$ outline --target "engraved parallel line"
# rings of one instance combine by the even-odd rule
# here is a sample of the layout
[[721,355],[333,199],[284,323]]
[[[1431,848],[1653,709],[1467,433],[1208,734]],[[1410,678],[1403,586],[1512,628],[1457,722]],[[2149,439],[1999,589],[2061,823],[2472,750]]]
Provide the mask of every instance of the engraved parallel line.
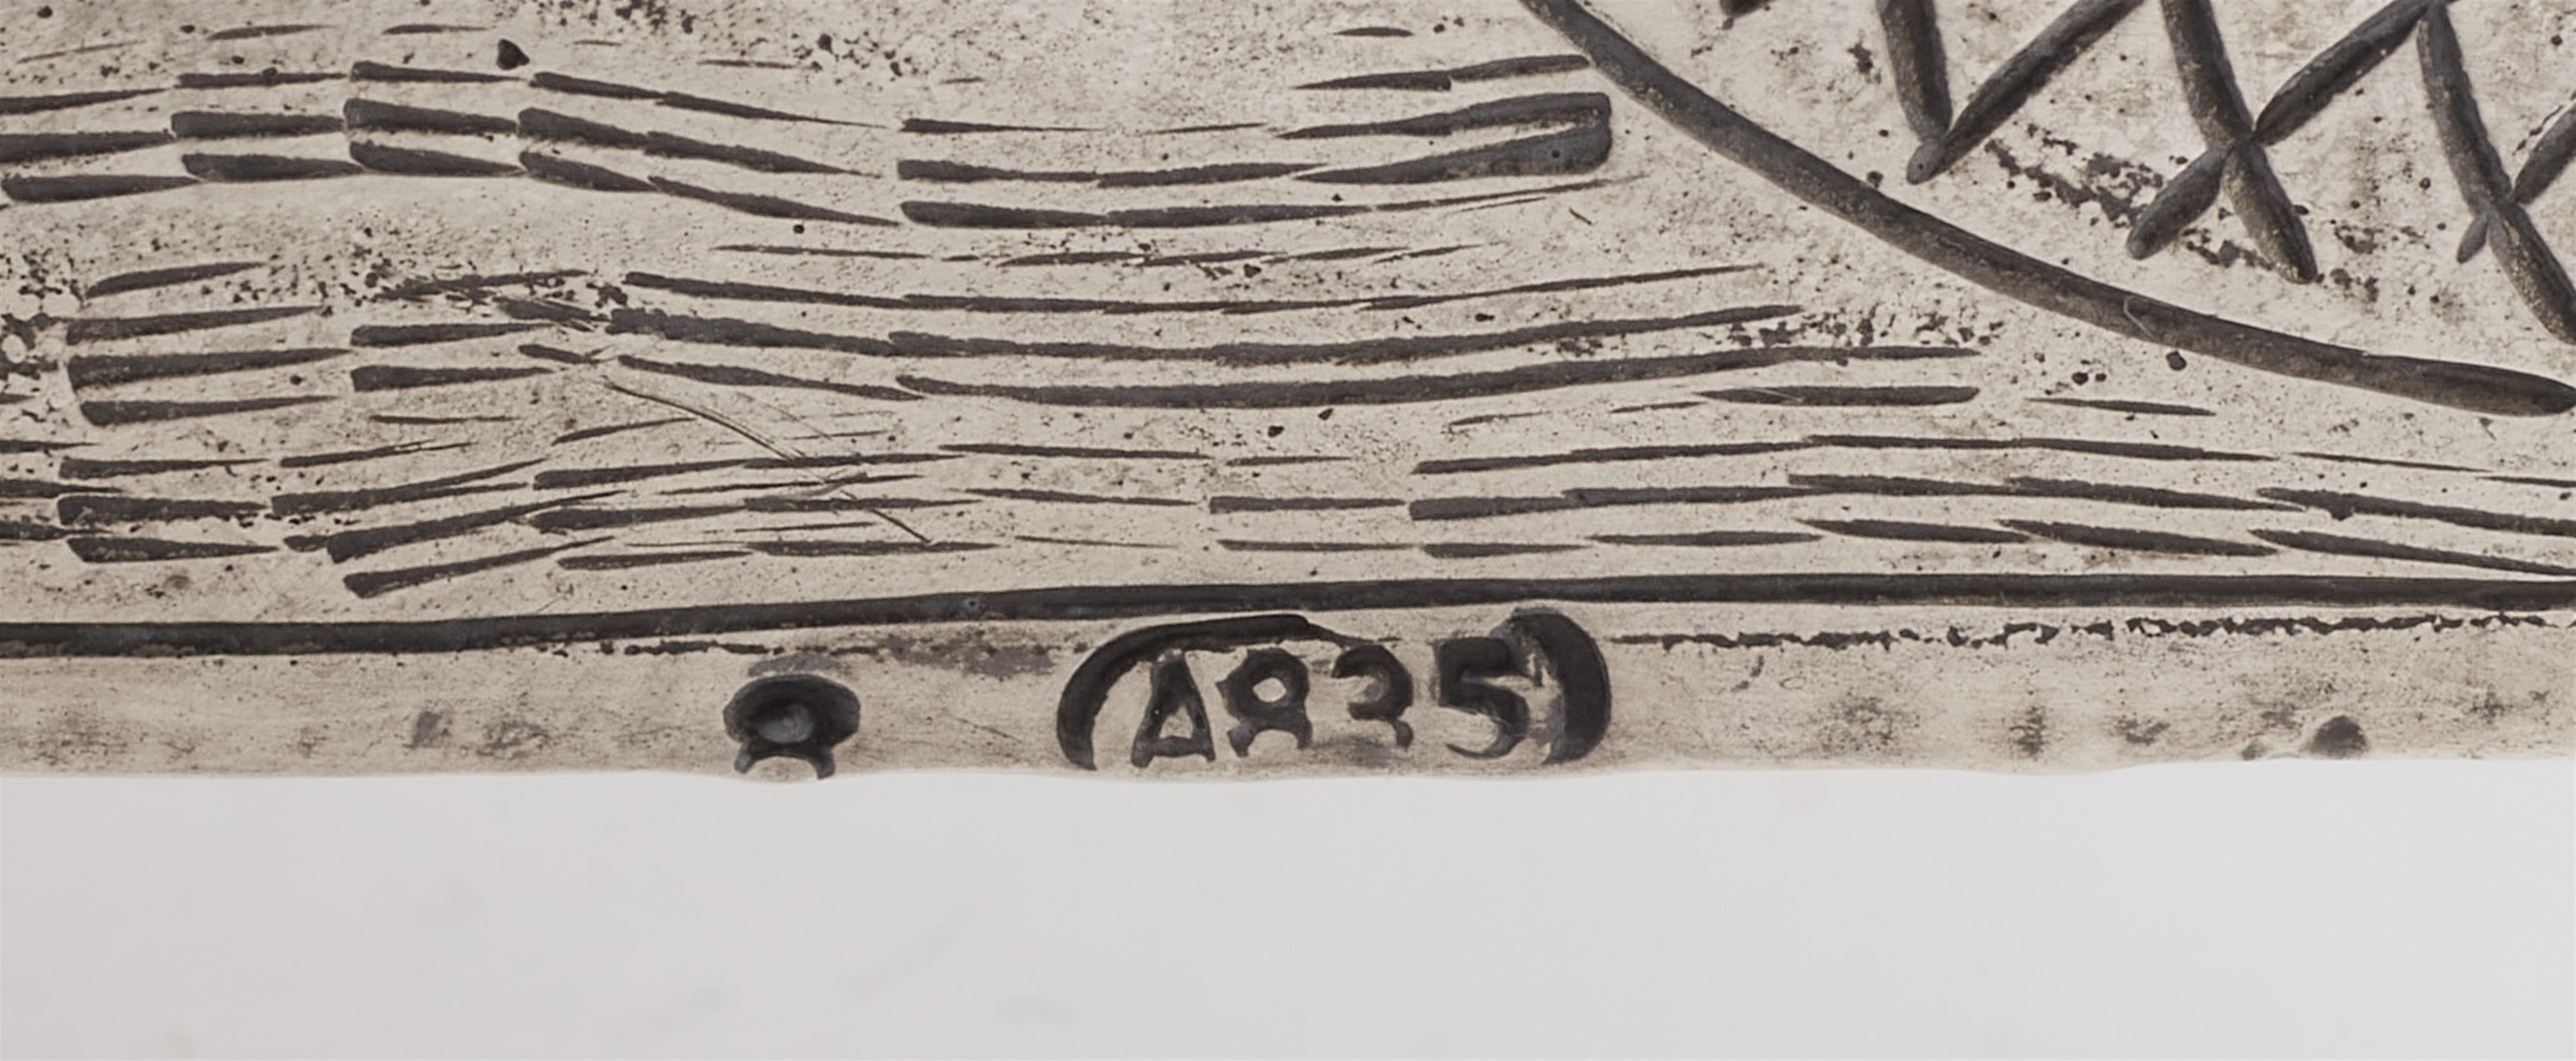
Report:
[[1247,384],[1178,384],[1143,386],[1065,386],[966,384],[913,375],[898,376],[898,382],[915,391],[936,396],[985,397],[1047,405],[1135,408],[1313,408],[1451,401],[1547,391],[1572,387],[1672,379],[1802,361],[1833,361],[1932,356],[1961,356],[1961,352],[1905,349],[1778,347],[1710,354],[1600,361],[1561,362],[1495,371],[1343,381],[1302,381]]
[[1472,607],[1547,602],[1562,604],[1685,604],[1954,605],[1996,608],[2188,607],[2213,609],[2304,606],[2325,608],[2454,607],[2499,612],[2551,611],[2576,607],[2576,580],[2309,575],[2105,574],[1922,574],[1803,572],[1766,574],[1657,574],[1580,578],[1485,578],[999,587],[877,598],[687,606],[619,611],[488,614],[445,619],[318,622],[0,622],[0,657],[24,658],[457,652],[750,632],[954,623],[1104,621],[1176,616]]

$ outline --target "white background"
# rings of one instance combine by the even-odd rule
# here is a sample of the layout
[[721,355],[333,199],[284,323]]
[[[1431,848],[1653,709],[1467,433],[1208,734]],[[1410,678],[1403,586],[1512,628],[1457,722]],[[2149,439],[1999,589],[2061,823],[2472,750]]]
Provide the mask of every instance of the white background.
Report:
[[2274,763],[2165,766],[2073,778],[1864,771],[1650,774],[1516,782],[1385,780],[1149,785],[1016,776],[885,775],[784,786],[665,776],[445,777],[332,780],[11,779],[0,783],[0,1046],[9,1056],[92,1055],[1550,1054],[1891,1054],[2566,1055],[2576,1050],[2576,767],[2566,762]]

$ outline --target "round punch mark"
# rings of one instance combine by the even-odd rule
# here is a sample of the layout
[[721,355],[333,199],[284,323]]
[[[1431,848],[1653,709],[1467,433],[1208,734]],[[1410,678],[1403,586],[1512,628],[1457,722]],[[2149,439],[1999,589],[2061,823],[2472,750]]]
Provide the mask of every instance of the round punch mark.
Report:
[[780,755],[805,761],[813,767],[818,779],[834,774],[833,748],[857,733],[860,721],[860,704],[854,693],[839,683],[813,675],[791,674],[761,678],[743,686],[726,705],[722,714],[727,733],[741,744],[734,768],[743,773],[762,760]]

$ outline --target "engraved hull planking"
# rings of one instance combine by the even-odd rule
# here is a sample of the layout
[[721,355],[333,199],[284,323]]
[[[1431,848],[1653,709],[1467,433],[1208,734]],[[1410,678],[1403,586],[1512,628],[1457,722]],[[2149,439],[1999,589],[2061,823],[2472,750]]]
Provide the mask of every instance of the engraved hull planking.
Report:
[[[0,764],[16,770],[730,768],[748,735],[793,750],[816,719],[716,718],[745,681],[814,667],[863,705],[841,765],[1077,766],[1053,713],[1088,652],[1127,629],[1297,613],[1351,641],[1210,648],[1181,675],[1143,659],[1104,696],[1094,766],[1149,773],[1850,761],[2068,768],[2227,755],[2565,751],[2576,550],[2567,286],[2549,241],[2576,238],[2576,193],[2549,190],[2575,142],[2542,13],[2397,3],[2367,18],[2240,20],[2230,5],[2013,3],[1995,28],[1939,24],[1937,4],[1808,9],[1486,0],[1434,18],[1406,5],[1311,5],[1233,20],[1160,6],[856,13],[797,0],[583,9],[260,2],[219,27],[120,2],[24,21],[0,104],[6,334],[0,341],[0,658]],[[1598,648],[1618,704],[1596,746],[1568,736],[1561,667],[1512,616],[1555,607]],[[1392,679],[1337,673],[1355,644],[1381,645],[1410,677],[1411,712],[1385,717]],[[1272,698],[1290,672],[1307,676],[1303,734]],[[1257,662],[1271,692],[1227,696],[1223,678]]]

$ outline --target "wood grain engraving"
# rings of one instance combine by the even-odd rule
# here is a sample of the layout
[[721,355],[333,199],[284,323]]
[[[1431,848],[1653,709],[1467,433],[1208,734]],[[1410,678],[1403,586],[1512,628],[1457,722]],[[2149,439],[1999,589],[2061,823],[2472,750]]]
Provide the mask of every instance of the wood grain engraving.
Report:
[[0,11],[0,770],[89,772],[680,769],[801,777],[886,768],[1008,767],[1154,778],[1341,771],[1475,774],[1781,762],[2077,770],[2187,757],[2566,754],[2576,719],[2576,291],[2554,246],[2576,235],[2576,79],[2565,10],[2412,0],[2352,13],[2284,0],[1899,0],[1772,4],[1669,0],[1295,1],[1225,12],[1163,0],[1084,5],[255,0],[212,11],[116,0]]

